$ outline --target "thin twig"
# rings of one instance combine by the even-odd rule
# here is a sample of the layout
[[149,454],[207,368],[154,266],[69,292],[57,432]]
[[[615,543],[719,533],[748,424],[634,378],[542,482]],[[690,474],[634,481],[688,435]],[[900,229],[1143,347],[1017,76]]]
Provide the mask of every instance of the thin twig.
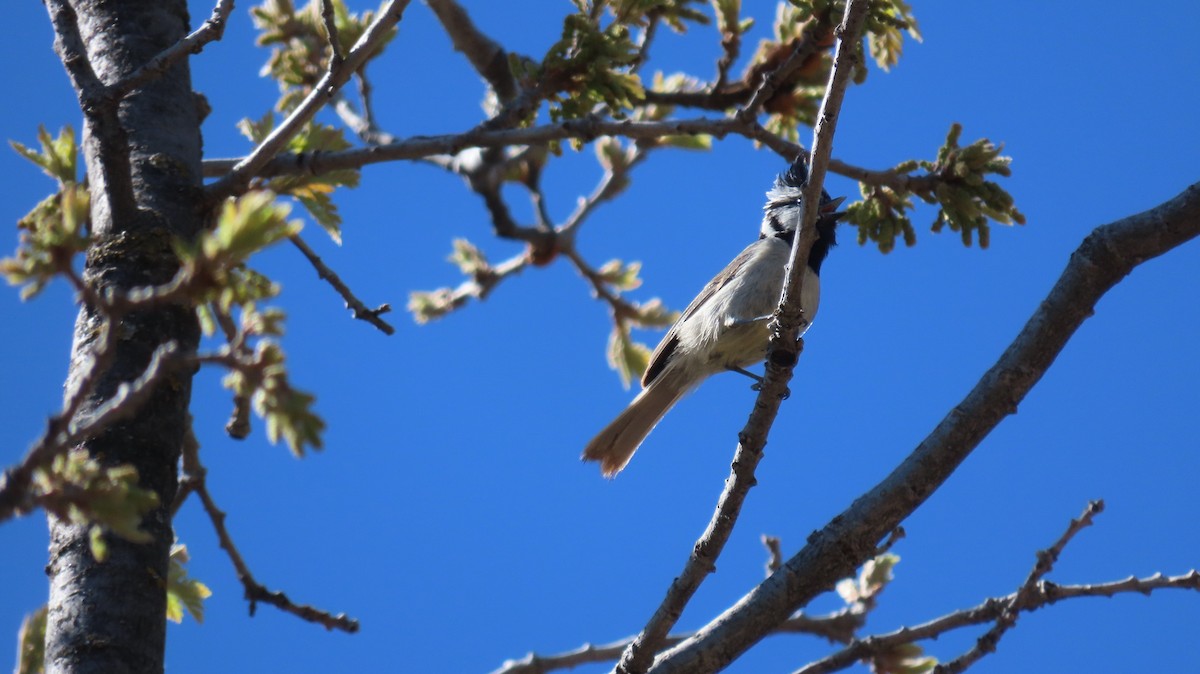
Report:
[[[572,651],[543,656],[532,652],[519,660],[509,660],[490,674],[545,674],[554,670],[570,669],[587,664],[606,662],[617,659],[635,637],[630,637],[613,643],[601,645],[586,644]],[[794,616],[779,627],[778,633],[808,634],[844,643],[852,639],[854,630],[862,624],[862,616],[852,616],[846,609],[823,616],[810,617],[803,615]],[[669,647],[689,638],[690,634],[667,636],[662,646]]]
[[1092,525],[1094,516],[1103,511],[1104,506],[1103,501],[1091,501],[1079,519],[1072,519],[1067,529],[1050,548],[1038,552],[1036,563],[1026,579],[1007,606],[996,619],[993,627],[979,637],[973,647],[952,661],[936,666],[933,674],[960,674],[986,655],[994,652],[1001,638],[1015,625],[1022,607],[1036,594],[1039,581],[1051,571],[1062,551],[1078,532],[1087,527]]
[[767,550],[768,554],[768,559],[765,566],[767,576],[779,569],[782,563],[781,541],[779,537],[762,534],[760,538],[763,545]]
[[330,60],[328,70],[335,73],[341,66],[344,59],[340,45],[333,4],[333,0],[321,0],[321,15],[322,21],[330,48]]
[[120,384],[112,397],[86,415],[78,413],[83,401],[89,396],[102,369],[96,365],[102,361],[94,356],[91,366],[78,383],[63,411],[49,419],[47,430],[16,466],[6,469],[0,480],[0,522],[27,512],[37,505],[36,497],[30,492],[31,479],[38,468],[48,465],[57,456],[133,414],[149,399],[157,384],[178,365],[177,346],[173,341],[159,346],[153,353],[144,371],[133,381]]
[[192,492],[199,497],[217,535],[221,548],[225,550],[243,586],[245,597],[249,602],[250,614],[254,615],[258,602],[269,604],[309,622],[319,624],[330,630],[337,629],[354,634],[359,628],[359,622],[342,614],[335,615],[308,605],[296,604],[282,592],[269,590],[257,582],[232,539],[225,524],[227,514],[219,509],[208,490],[206,481],[207,470],[200,461],[198,442],[190,431],[183,445],[183,480],[190,484]]
[[[715,567],[715,563],[731,533],[749,489],[755,484],[754,472],[783,397],[800,349],[797,336],[802,316],[800,302],[804,263],[815,239],[815,224],[829,148],[844,92],[854,65],[855,46],[865,17],[867,0],[849,0],[830,79],[814,133],[814,148],[800,232],[793,244],[789,268],[773,327],[767,362],[766,377],[746,425],[740,435],[730,474],[708,526],[696,544],[682,571],[672,582],[665,598],[637,639],[623,655],[616,669],[622,674],[640,674],[650,668],[661,641],[675,624],[691,597]],[[669,651],[654,666],[671,668],[671,656]],[[760,93],[769,88],[770,76],[760,89]],[[758,93],[746,110],[752,110]]]
[[283,121],[225,176],[207,188],[211,198],[215,201],[240,192],[283,148],[319,110],[336,97],[338,91],[375,51],[377,47],[401,18],[410,0],[388,0],[339,66],[328,70],[314,86],[312,90]]
[[317,272],[320,279],[327,281],[344,299],[346,307],[351,310],[354,318],[366,321],[388,335],[394,334],[395,328],[380,318],[381,315],[391,311],[391,306],[385,303],[374,309],[370,309],[360,300],[353,293],[334,271],[326,265],[318,255],[297,235],[291,235],[289,239],[309,261]]
[[176,63],[188,55],[201,53],[206,45],[222,38],[229,16],[234,8],[234,0],[218,0],[210,16],[201,27],[158,54],[142,66],[109,87],[109,95],[115,98],[120,98],[162,76]]

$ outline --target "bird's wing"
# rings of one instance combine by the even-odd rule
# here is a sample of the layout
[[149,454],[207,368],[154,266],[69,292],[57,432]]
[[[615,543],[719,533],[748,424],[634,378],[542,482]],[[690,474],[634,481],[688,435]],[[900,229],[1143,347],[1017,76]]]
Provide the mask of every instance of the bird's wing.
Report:
[[640,381],[644,389],[662,372],[679,343],[678,331],[679,326],[696,312],[720,290],[731,282],[752,257],[751,250],[756,244],[752,244],[745,249],[708,283],[684,310],[679,318],[672,326],[660,342],[650,357],[648,365]]

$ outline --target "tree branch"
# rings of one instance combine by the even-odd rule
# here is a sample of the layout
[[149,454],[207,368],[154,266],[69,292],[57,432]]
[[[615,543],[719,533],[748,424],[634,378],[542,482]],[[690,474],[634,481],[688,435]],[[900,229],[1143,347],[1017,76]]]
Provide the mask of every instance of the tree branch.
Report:
[[1078,532],[1087,527],[1092,525],[1094,516],[1103,511],[1104,506],[1103,501],[1091,501],[1079,519],[1072,519],[1067,529],[1055,544],[1037,554],[1037,562],[1025,581],[1015,594],[1009,604],[996,619],[993,627],[983,634],[972,648],[962,655],[948,663],[938,665],[934,670],[934,674],[959,674],[986,655],[994,652],[999,641],[1010,628],[1014,627],[1021,609],[1036,592],[1039,581],[1051,571],[1062,551]]
[[344,299],[346,307],[351,310],[354,318],[366,321],[388,335],[392,335],[395,331],[394,327],[382,320],[380,316],[391,311],[391,306],[385,303],[374,309],[370,309],[357,298],[349,288],[332,269],[327,266],[322,260],[303,240],[299,235],[293,235],[288,238],[309,261],[317,272],[319,278],[328,282]]
[[426,0],[426,4],[430,7],[451,39],[454,48],[465,56],[474,68],[489,84],[501,102],[507,102],[517,95],[517,86],[508,64],[508,55],[501,45],[479,30],[462,7],[454,0]]
[[[588,643],[575,650],[546,656],[530,653],[520,660],[509,660],[490,674],[545,674],[554,670],[570,669],[587,664],[616,660],[635,637],[630,637],[619,641],[599,646]],[[779,627],[778,633],[809,634],[844,643],[852,639],[854,630],[862,625],[862,615],[853,615],[850,611],[843,610],[823,616],[812,617],[803,615],[795,615]],[[677,644],[691,635],[669,635],[663,642],[664,648]]]
[[[641,674],[649,669],[662,640],[678,620],[685,606],[704,580],[715,568],[715,563],[730,535],[748,491],[755,483],[754,471],[761,457],[769,430],[777,414],[801,348],[797,337],[802,317],[800,302],[804,263],[816,238],[815,226],[825,169],[840,107],[857,52],[855,48],[868,4],[867,0],[849,0],[831,75],[814,134],[814,153],[810,165],[800,232],[794,240],[784,288],[773,323],[765,379],[745,427],[739,434],[739,441],[728,478],[708,527],[697,542],[682,571],[673,581],[664,600],[638,637],[625,652],[616,669],[620,674]],[[728,654],[729,659],[719,656],[702,663],[694,661],[677,671],[704,672],[722,669],[736,655]],[[761,95],[775,81],[773,73],[764,83],[744,112],[752,112]],[[676,649],[664,653],[652,671],[670,665]]]
[[234,0],[218,0],[210,16],[201,27],[174,44],[134,71],[109,87],[108,95],[115,99],[119,99],[165,74],[170,68],[186,56],[201,53],[207,44],[222,39],[228,18],[234,7]]
[[221,548],[225,550],[244,588],[245,598],[249,601],[250,613],[253,617],[258,602],[267,603],[307,621],[319,624],[330,630],[337,629],[354,634],[359,628],[359,622],[342,614],[335,615],[308,605],[294,603],[283,592],[270,590],[256,581],[233,541],[225,525],[226,513],[219,509],[208,490],[206,481],[207,471],[199,459],[199,445],[193,433],[189,432],[183,447],[182,457],[184,474],[182,480],[200,499],[218,537]]
[[118,116],[117,99],[109,95],[109,91],[97,74],[88,55],[75,11],[67,0],[47,0],[45,4],[55,33],[55,49],[68,73],[85,119],[84,145],[97,144],[98,152],[88,152],[85,147],[85,155],[98,157],[100,172],[93,174],[90,189],[94,221],[106,221],[104,216],[96,217],[97,209],[107,210],[115,221],[132,221],[138,211],[134,195],[128,138]]
[[691,664],[735,657],[767,634],[788,615],[850,573],[874,553],[876,543],[926,500],[1004,417],[1012,413],[1053,362],[1072,335],[1092,313],[1099,299],[1137,266],[1200,235],[1200,182],[1155,208],[1095,229],[1074,253],[1057,283],[1006,351],[966,397],[890,475],[808,539],[808,543],[778,571],[690,639],[674,648],[655,672],[690,671]]
[[343,61],[336,67],[331,67],[290,115],[277,127],[247,156],[239,161],[228,174],[207,188],[211,198],[215,201],[240,192],[286,145],[319,110],[336,97],[338,91],[367,60],[390,31],[400,20],[410,0],[388,0]]

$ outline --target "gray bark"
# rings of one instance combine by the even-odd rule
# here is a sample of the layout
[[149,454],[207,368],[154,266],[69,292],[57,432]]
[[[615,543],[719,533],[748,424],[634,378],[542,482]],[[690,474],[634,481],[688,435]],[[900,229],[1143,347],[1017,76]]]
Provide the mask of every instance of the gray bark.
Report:
[[[139,545],[108,535],[109,559],[99,564],[90,551],[87,528],[50,519],[50,609],[47,628],[46,672],[162,672],[164,659],[166,583],[169,551],[173,537],[168,509],[176,489],[179,450],[188,421],[192,372],[177,372],[165,379],[137,413],[84,443],[89,452],[105,465],[132,464],[139,472],[141,486],[157,492],[161,505],[142,522],[154,541]],[[87,255],[84,279],[100,292],[168,282],[177,269],[171,241],[195,236],[203,224],[200,119],[185,59],[157,79],[119,101],[95,100],[95,92],[78,91],[85,117],[83,149],[92,196],[92,224],[95,241]],[[71,3],[91,67],[100,82],[109,86],[187,34],[189,20],[184,0],[76,0]],[[173,339],[184,352],[196,349],[199,333],[191,308],[174,306],[132,314],[120,322],[115,355],[80,414],[87,414],[113,395],[120,384],[140,375],[157,346]],[[102,319],[92,307],[84,307],[78,316],[66,389],[70,395],[87,369]],[[69,45],[56,19],[57,47],[70,72]],[[47,3],[53,19],[72,14],[65,4]]]

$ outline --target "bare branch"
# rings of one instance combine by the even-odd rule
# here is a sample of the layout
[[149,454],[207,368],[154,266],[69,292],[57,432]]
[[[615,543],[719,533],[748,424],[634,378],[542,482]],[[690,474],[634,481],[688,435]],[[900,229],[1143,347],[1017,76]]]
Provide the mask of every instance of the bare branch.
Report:
[[[912,627],[905,627],[890,633],[871,636],[855,641],[846,648],[796,670],[795,674],[828,674],[846,669],[865,659],[890,652],[900,646],[922,640],[935,639],[950,631],[997,620],[1014,605],[1018,592],[1002,597],[990,598],[975,607],[955,612]],[[1112,597],[1118,594],[1136,593],[1148,596],[1154,591],[1168,589],[1200,591],[1200,573],[1194,570],[1178,576],[1165,576],[1158,573],[1143,579],[1134,577],[1105,583],[1078,585],[1058,585],[1044,580],[1036,583],[1023,601],[1015,606],[1020,612],[1032,612],[1062,600],[1089,597]]]
[[[67,0],[46,0],[45,4],[55,33],[55,48],[68,73],[73,87],[79,96],[81,104],[86,103],[92,104],[105,98],[106,88],[94,71],[79,29],[78,20],[73,8]],[[88,106],[81,106],[85,113],[89,110]]]
[[349,79],[353,73],[360,69],[393,27],[399,22],[410,0],[388,0],[343,61],[336,69],[331,67],[290,115],[264,139],[249,155],[238,162],[227,175],[207,188],[213,201],[240,192],[261,169],[278,154],[290,139],[323,107],[337,96],[338,91]]
[[234,7],[234,0],[218,0],[210,16],[202,26],[173,45],[161,52],[149,61],[111,86],[108,93],[113,98],[118,99],[162,76],[179,61],[189,55],[201,53],[206,45],[222,38],[228,18]]
[[1037,591],[1038,583],[1053,567],[1062,551],[1078,532],[1087,527],[1092,525],[1094,516],[1103,511],[1103,501],[1091,501],[1079,519],[1073,519],[1065,532],[1050,548],[1038,552],[1037,561],[1026,580],[1015,594],[1010,603],[998,616],[993,627],[983,634],[972,648],[951,662],[938,665],[934,670],[934,674],[959,674],[986,655],[994,652],[999,641],[1010,628],[1014,627],[1021,609]]
[[328,267],[316,253],[297,235],[293,235],[288,238],[309,261],[317,272],[319,278],[328,282],[344,299],[346,307],[351,310],[354,318],[366,321],[388,335],[392,335],[395,331],[394,327],[382,320],[380,316],[391,311],[391,306],[385,303],[374,309],[370,309],[357,298],[349,288],[332,269]]
[[[617,659],[635,637],[631,637],[604,645],[585,644],[576,650],[546,656],[530,653],[520,660],[509,660],[490,674],[545,674],[554,670],[570,669],[586,664],[606,662]],[[780,626],[778,633],[810,634],[842,643],[852,640],[854,631],[862,625],[863,619],[861,615],[853,615],[850,610],[846,609],[824,616],[811,617],[798,614]],[[669,647],[679,643],[691,635],[670,635],[664,640],[663,647]]]
[[1077,249],[1057,283],[995,365],[897,469],[823,528],[809,537],[808,544],[778,571],[686,642],[677,646],[654,671],[685,671],[694,663],[735,657],[772,631],[781,620],[850,573],[876,551],[876,543],[926,500],[1004,417],[1015,412],[1016,407],[1046,371],[1073,334],[1092,313],[1099,299],[1137,266],[1200,235],[1200,182],[1163,204],[1094,230]]
[[489,84],[501,102],[510,101],[517,93],[517,86],[508,64],[508,54],[500,45],[478,29],[464,9],[454,0],[426,0],[426,4],[431,8],[451,39],[454,49],[462,53],[476,70]]
[[335,72],[340,68],[344,59],[340,45],[333,4],[333,0],[321,0],[321,15],[322,21],[330,48],[329,72]]
[[780,538],[773,536],[762,534],[760,539],[768,553],[768,559],[765,567],[767,576],[776,571],[782,565],[782,555]]
[[207,470],[199,459],[199,444],[190,429],[182,450],[184,476],[180,479],[199,497],[219,539],[220,547],[225,550],[244,588],[245,596],[250,606],[250,614],[254,615],[258,602],[267,603],[307,621],[319,624],[330,630],[337,629],[354,634],[359,628],[359,622],[342,614],[335,615],[308,605],[296,604],[281,591],[271,591],[256,581],[233,541],[225,525],[226,513],[219,509],[208,490],[206,482]]
[[[788,273],[772,329],[765,379],[746,425],[741,432],[730,475],[708,526],[696,544],[682,571],[671,584],[666,597],[636,640],[623,655],[616,669],[622,674],[638,674],[676,667],[678,647],[666,653],[650,668],[660,643],[677,621],[688,601],[715,567],[715,563],[731,533],[749,489],[755,484],[754,471],[761,457],[766,438],[784,396],[801,344],[797,338],[802,316],[800,302],[804,263],[797,265],[797,260],[806,260],[815,239],[815,225],[825,169],[844,91],[855,63],[856,45],[868,4],[867,0],[849,0],[830,79],[814,134],[814,145],[800,233],[793,242]],[[725,666],[737,653],[726,650],[701,666],[694,662],[674,671],[715,671]],[[752,112],[756,101],[772,86],[773,76],[767,79],[744,112]]]

